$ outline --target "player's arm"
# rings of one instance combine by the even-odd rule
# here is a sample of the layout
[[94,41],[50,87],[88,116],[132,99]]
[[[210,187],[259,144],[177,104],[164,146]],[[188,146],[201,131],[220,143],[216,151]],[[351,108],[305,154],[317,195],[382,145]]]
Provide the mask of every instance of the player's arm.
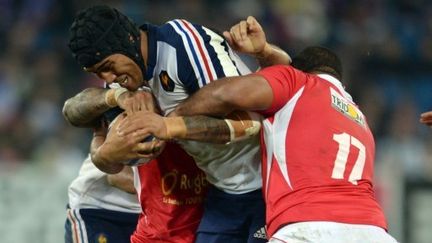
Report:
[[236,111],[223,118],[216,118],[205,116],[177,117],[163,117],[155,113],[149,112],[139,112],[127,117],[118,127],[118,132],[121,137],[132,133],[145,135],[150,134],[164,140],[175,139],[192,140],[204,142],[219,143],[228,143],[243,140],[255,135],[260,131],[260,116],[256,113],[241,111]]
[[168,139],[183,139],[208,142],[217,143],[229,143],[243,140],[258,134],[261,126],[261,117],[255,113],[243,111],[235,111],[223,118],[217,118],[206,116],[176,117],[172,116],[164,118],[164,124],[166,128]]
[[92,161],[97,167],[103,171],[117,174],[107,174],[107,180],[109,184],[120,189],[129,193],[135,194],[136,192],[133,183],[133,173],[130,167],[124,166],[120,163],[105,164],[98,162],[98,159],[93,156],[95,150],[97,150],[104,142],[106,138],[107,130],[107,125],[103,122],[101,126],[100,126],[94,130],[94,136],[91,145]]
[[255,57],[258,61],[261,68],[262,68],[278,64],[283,64],[288,65],[292,62],[291,58],[287,53],[277,46],[276,45],[267,43],[263,51],[258,54],[255,55]]
[[115,174],[108,174],[107,176],[107,180],[109,184],[131,194],[136,194],[136,191],[134,187],[134,182],[133,173],[132,169],[128,166],[125,166],[119,173]]
[[163,147],[163,141],[155,140],[148,142],[142,142],[149,134],[143,134],[132,133],[125,136],[118,136],[117,132],[117,127],[121,120],[125,118],[126,114],[122,113],[111,125],[111,129],[105,133],[97,131],[95,133],[91,145],[91,155],[92,161],[100,170],[109,174],[115,174],[120,172],[123,168],[125,164],[129,164],[130,161],[136,159],[144,159],[149,160],[154,158],[159,155]]
[[266,38],[265,33],[258,21],[254,17],[250,16],[245,20],[242,20],[237,24],[231,27],[230,31],[226,31],[223,33],[230,46],[232,46],[234,50],[248,54],[254,56],[258,61],[261,68],[266,67],[277,64],[283,64],[287,65],[291,63],[291,57],[284,51],[278,47],[274,45],[267,42]]
[[124,166],[122,163],[118,162],[105,160],[103,155],[100,154],[100,150],[106,139],[107,134],[108,130],[106,122],[100,122],[102,125],[94,129],[93,137],[90,145],[91,159],[94,165],[100,170],[106,173],[110,174],[114,174],[118,173],[122,170]]
[[99,117],[106,111],[111,108],[105,101],[105,97],[108,91],[107,89],[101,88],[87,88],[79,93],[73,97],[69,98],[64,104],[63,109],[63,114],[65,118],[71,125],[79,127],[95,127],[99,122]]
[[127,112],[132,113],[141,110],[154,110],[154,105],[152,95],[146,91],[139,91],[133,92],[129,91],[124,88],[117,88],[109,89],[92,87],[84,90],[66,101],[63,107],[63,114],[66,120],[71,124],[78,127],[94,127],[98,122],[100,116],[110,108],[118,106]]
[[206,85],[190,97],[177,106],[174,112],[176,116],[209,115],[215,115],[224,117],[235,110],[245,110],[256,111],[268,109],[271,105],[273,100],[273,92],[271,86],[263,76],[254,74],[244,76],[224,78]]

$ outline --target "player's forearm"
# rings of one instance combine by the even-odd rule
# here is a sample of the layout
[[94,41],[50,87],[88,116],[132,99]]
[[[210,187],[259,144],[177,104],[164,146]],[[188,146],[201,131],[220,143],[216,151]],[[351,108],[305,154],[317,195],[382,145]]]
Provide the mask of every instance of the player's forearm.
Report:
[[121,172],[124,167],[125,166],[121,163],[114,162],[104,157],[100,150],[105,140],[105,136],[103,135],[95,135],[92,140],[91,143],[90,147],[91,157],[93,164],[100,170],[106,173],[111,174],[115,174]]
[[199,141],[213,143],[228,143],[242,140],[257,134],[260,129],[260,119],[259,115],[242,111],[238,111],[231,113],[226,119],[203,116],[179,117],[169,117],[163,118],[166,127],[168,139],[181,139]]
[[92,153],[91,157],[92,159],[93,164],[100,170],[108,174],[116,174],[120,172],[124,167],[125,166],[121,163],[119,163],[113,162],[105,158],[102,158],[99,153]]
[[109,184],[131,194],[136,194],[136,191],[134,187],[134,182],[133,173],[131,168],[127,166],[125,166],[122,171],[117,174],[108,174],[107,176],[107,180]]
[[262,53],[260,53],[255,56],[257,59],[259,63],[261,68],[262,68],[274,65],[279,64],[289,65],[292,61],[290,56],[284,51],[280,48],[272,44],[266,44],[266,45]]
[[101,88],[87,88],[73,97],[68,99],[65,103],[63,107],[63,114],[65,118],[68,122],[74,126],[81,127],[93,127],[95,123],[102,114],[110,108],[105,100],[105,95],[108,90]]
[[229,77],[218,80],[207,85],[202,88],[190,97],[177,106],[174,112],[177,116],[208,115],[214,115],[224,117],[235,110],[244,110],[253,111],[264,110],[270,107],[273,97],[273,93],[271,88],[267,81],[260,75],[252,74],[244,76]]
[[232,103],[229,99],[229,94],[227,93],[223,94],[225,86],[221,84],[227,81],[227,79],[223,79],[211,83],[207,85],[177,106],[173,113],[177,116],[209,115],[214,116],[218,116],[223,117],[232,112],[235,108]]
[[222,119],[218,119],[210,117],[204,116],[194,116],[190,117],[182,117],[184,124],[185,124],[186,132],[183,139],[215,143],[226,143],[230,141],[230,131],[228,126],[226,122]]

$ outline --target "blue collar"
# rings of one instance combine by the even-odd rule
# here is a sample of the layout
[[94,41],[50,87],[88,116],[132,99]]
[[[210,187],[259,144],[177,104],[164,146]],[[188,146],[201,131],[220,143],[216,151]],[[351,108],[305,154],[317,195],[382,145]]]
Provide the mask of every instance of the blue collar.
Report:
[[145,23],[139,27],[141,30],[147,32],[147,63],[146,72],[147,73],[143,74],[143,78],[148,81],[152,79],[153,77],[153,72],[156,64],[157,40],[156,36],[157,38],[158,27],[149,23]]

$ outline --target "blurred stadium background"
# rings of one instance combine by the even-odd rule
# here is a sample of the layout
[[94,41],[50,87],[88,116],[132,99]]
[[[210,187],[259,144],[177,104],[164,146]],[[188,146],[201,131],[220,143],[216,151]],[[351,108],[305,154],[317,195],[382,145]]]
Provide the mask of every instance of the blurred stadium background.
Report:
[[418,122],[419,113],[432,109],[432,2],[424,0],[242,0],[166,0],[162,1],[138,0],[128,1],[60,0],[0,0],[0,238],[0,242],[25,243],[29,242],[56,243],[63,241],[64,208],[67,201],[67,185],[76,175],[87,150],[91,134],[89,130],[74,128],[66,124],[61,114],[61,110],[64,100],[87,86],[97,85],[98,81],[92,76],[82,72],[72,58],[67,48],[68,28],[76,11],[90,5],[104,3],[118,8],[140,24],[145,20],[157,24],[176,18],[182,18],[211,27],[224,30],[240,19],[253,14],[261,22],[270,41],[282,47],[292,55],[309,45],[321,44],[334,49],[341,55],[345,66],[345,82],[354,99],[365,113],[375,134],[377,147],[375,180],[378,196],[388,218],[391,234],[401,242],[418,243],[430,243],[432,238],[432,162],[432,131]]

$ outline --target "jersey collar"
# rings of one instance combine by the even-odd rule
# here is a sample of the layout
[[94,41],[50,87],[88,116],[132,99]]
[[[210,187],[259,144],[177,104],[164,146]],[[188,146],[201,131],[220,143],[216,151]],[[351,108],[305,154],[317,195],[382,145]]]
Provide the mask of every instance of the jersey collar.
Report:
[[331,83],[337,87],[339,91],[343,94],[344,97],[348,99],[352,102],[353,102],[351,95],[347,92],[346,92],[344,87],[340,81],[334,77],[330,75],[326,74],[319,74],[316,76],[318,76],[323,79]]
[[142,25],[139,28],[147,33],[148,46],[147,69],[145,74],[143,74],[144,79],[148,81],[152,79],[153,78],[153,74],[156,63],[156,55],[157,47],[156,43],[157,39],[157,29],[158,27],[149,23],[146,23]]

